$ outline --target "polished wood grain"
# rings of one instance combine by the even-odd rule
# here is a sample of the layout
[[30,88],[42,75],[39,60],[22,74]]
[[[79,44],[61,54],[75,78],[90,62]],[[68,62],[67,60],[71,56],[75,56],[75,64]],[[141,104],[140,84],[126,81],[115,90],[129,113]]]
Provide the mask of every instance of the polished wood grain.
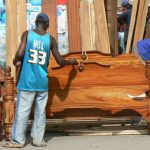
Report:
[[[141,115],[145,117],[150,124],[149,107],[149,99],[145,99],[141,101],[135,100],[128,98],[127,93],[135,94],[136,95],[144,92],[148,90],[148,82],[145,76],[145,67],[141,64],[140,60],[133,55],[124,55],[114,58],[107,56],[103,56],[96,52],[92,53],[87,53],[89,58],[84,63],[85,68],[83,72],[79,72],[77,66],[67,66],[60,68],[57,66],[53,66],[49,67],[49,99],[47,107],[47,116],[55,118],[71,116],[80,116],[84,117],[91,116],[116,116],[117,114],[122,115]],[[81,54],[71,54],[69,57],[69,55],[65,58],[71,58],[76,57],[80,60]],[[103,64],[109,64],[110,66],[108,67],[97,65],[98,63]],[[85,63],[92,61],[97,63]]]

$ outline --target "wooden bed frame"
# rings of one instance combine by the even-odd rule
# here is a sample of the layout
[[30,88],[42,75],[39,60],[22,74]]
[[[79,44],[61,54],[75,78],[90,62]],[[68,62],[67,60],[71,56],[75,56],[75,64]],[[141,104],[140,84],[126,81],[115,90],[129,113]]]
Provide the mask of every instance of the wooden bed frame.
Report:
[[131,99],[127,96],[127,92],[131,94],[136,95],[140,94],[149,90],[148,80],[145,76],[145,67],[138,58],[131,54],[127,55],[121,55],[117,57],[107,56],[102,55],[98,51],[93,52],[87,52],[88,58],[87,60],[81,60],[81,53],[71,53],[65,56],[66,59],[71,58],[76,58],[82,61],[85,69],[80,73],[78,66],[71,66],[59,67],[52,59],[51,65],[49,68],[49,99],[47,107],[47,118],[56,118],[58,119],[82,117],[82,118],[87,117],[93,118],[96,117],[106,117],[129,116],[143,116],[147,121],[149,126],[150,122],[150,115],[149,98],[142,100],[135,100]]
[[[80,66],[69,66],[61,67],[57,65],[52,58],[51,63],[48,69],[49,71],[48,78],[49,76],[49,98],[46,110],[47,114],[47,119],[69,119],[73,120],[74,118],[99,117],[109,117],[132,116],[143,116],[147,120],[149,128],[150,122],[150,102],[149,98],[141,100],[136,100],[130,99],[127,95],[127,93],[135,94],[136,95],[144,92],[149,90],[148,80],[145,76],[145,68],[138,58],[131,54],[129,55],[121,55],[117,57],[113,58],[110,56],[102,56],[99,52],[87,52],[88,58],[87,60],[81,60],[85,58],[81,55],[81,52],[73,53],[63,56],[67,59],[70,58],[76,58],[81,61]],[[10,138],[10,132],[14,117],[14,86],[14,82],[11,76],[10,72],[10,68],[7,68],[5,78],[6,91],[4,99],[5,120],[5,127],[6,139],[9,140]]]

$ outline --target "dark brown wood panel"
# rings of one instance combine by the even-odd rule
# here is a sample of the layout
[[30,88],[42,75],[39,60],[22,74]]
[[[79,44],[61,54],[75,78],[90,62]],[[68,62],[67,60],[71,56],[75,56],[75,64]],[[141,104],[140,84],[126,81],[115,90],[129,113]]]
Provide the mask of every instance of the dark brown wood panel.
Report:
[[57,4],[57,1],[55,0],[42,0],[42,12],[46,13],[49,17],[50,21],[50,24],[49,31],[52,36],[55,37],[56,41],[58,39],[57,36],[57,6],[56,8]]
[[115,0],[105,0],[106,14],[108,29],[109,36],[110,46],[111,52],[113,56],[114,54],[114,56],[118,55],[119,51],[118,53],[118,36],[117,32],[118,34],[117,27],[117,1]]

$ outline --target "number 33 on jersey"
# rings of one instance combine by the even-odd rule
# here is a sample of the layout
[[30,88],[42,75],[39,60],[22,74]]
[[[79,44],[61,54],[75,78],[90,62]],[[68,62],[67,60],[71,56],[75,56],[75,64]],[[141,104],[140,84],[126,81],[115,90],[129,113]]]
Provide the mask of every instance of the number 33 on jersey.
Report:
[[28,63],[37,64],[38,63],[40,65],[44,65],[46,61],[46,52],[34,50],[32,49],[29,50],[30,54],[29,57],[30,55],[31,60],[28,60]]

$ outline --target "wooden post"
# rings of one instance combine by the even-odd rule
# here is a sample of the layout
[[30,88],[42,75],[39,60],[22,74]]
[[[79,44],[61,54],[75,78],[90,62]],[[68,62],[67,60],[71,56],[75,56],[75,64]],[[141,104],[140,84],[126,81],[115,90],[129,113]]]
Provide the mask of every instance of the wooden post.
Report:
[[57,40],[58,39],[57,32],[57,0],[43,0],[42,3],[42,12],[46,13],[49,17],[50,21],[50,26],[49,31],[52,36]]
[[82,0],[80,3],[80,19],[81,33],[82,45],[81,43],[82,47],[82,50],[95,50],[95,41],[93,41],[93,34],[96,34],[92,32],[95,32],[95,24],[92,24],[92,13],[94,10],[92,12],[92,6],[91,8],[92,3],[90,3],[87,1]]
[[149,4],[149,0],[145,0],[145,2],[143,12],[141,23],[141,26],[139,39],[142,40],[144,35],[145,25],[146,25],[146,21],[148,10]]
[[132,39],[133,37],[135,26],[136,18],[138,7],[138,3],[139,1],[138,0],[134,0],[132,11],[131,20],[129,30],[128,38],[126,52],[127,54],[131,52]]
[[19,45],[21,40],[21,36],[23,32],[27,30],[26,15],[26,0],[19,0],[17,1],[18,5],[17,3],[18,7],[17,11],[18,9],[17,13],[18,11],[17,16],[18,14],[17,19],[17,38],[18,36],[17,43],[17,48]]
[[109,37],[110,45],[111,53],[114,57],[115,56],[119,54],[118,47],[118,37],[117,22],[117,1],[115,0],[105,0],[106,6],[105,4],[106,10],[106,14],[107,22]]
[[15,0],[6,0],[6,19],[7,17],[6,24],[6,51],[7,49],[6,54],[6,65],[7,65],[11,66],[12,70],[12,76],[15,76],[15,66],[14,68],[13,63],[12,61],[17,50],[17,1]]
[[[53,36],[56,40],[57,41],[58,41],[57,28],[57,0],[42,0],[42,12],[47,14],[49,18],[50,22],[50,26],[48,30],[48,31],[52,37]],[[52,65],[56,63],[56,62],[51,52],[50,51],[51,55],[50,53],[50,61],[51,59],[50,64],[51,65]]]
[[94,0],[95,13],[97,26],[97,31],[96,29],[98,36],[97,35],[100,47],[100,50],[98,50],[102,53],[109,54],[111,54],[110,47],[108,32],[107,24],[106,19],[105,8],[104,4],[104,0]]
[[11,77],[11,68],[9,67],[7,67],[5,71],[5,89],[6,87],[5,93],[3,106],[4,108],[4,125],[6,140],[10,140],[11,138],[11,130],[14,119],[15,110],[14,105],[15,107],[14,96],[14,79],[15,78]]
[[142,21],[143,10],[144,8],[145,0],[143,0],[139,2],[139,8],[138,12],[136,25],[135,30],[134,38],[133,45],[133,49],[136,49],[136,46],[139,39],[140,32],[139,31],[141,27]]
[[68,30],[69,46],[69,51],[72,52],[81,51],[81,43],[80,28],[80,24],[79,9],[79,4],[80,6],[79,0],[69,0],[67,1],[67,5],[68,21]]

